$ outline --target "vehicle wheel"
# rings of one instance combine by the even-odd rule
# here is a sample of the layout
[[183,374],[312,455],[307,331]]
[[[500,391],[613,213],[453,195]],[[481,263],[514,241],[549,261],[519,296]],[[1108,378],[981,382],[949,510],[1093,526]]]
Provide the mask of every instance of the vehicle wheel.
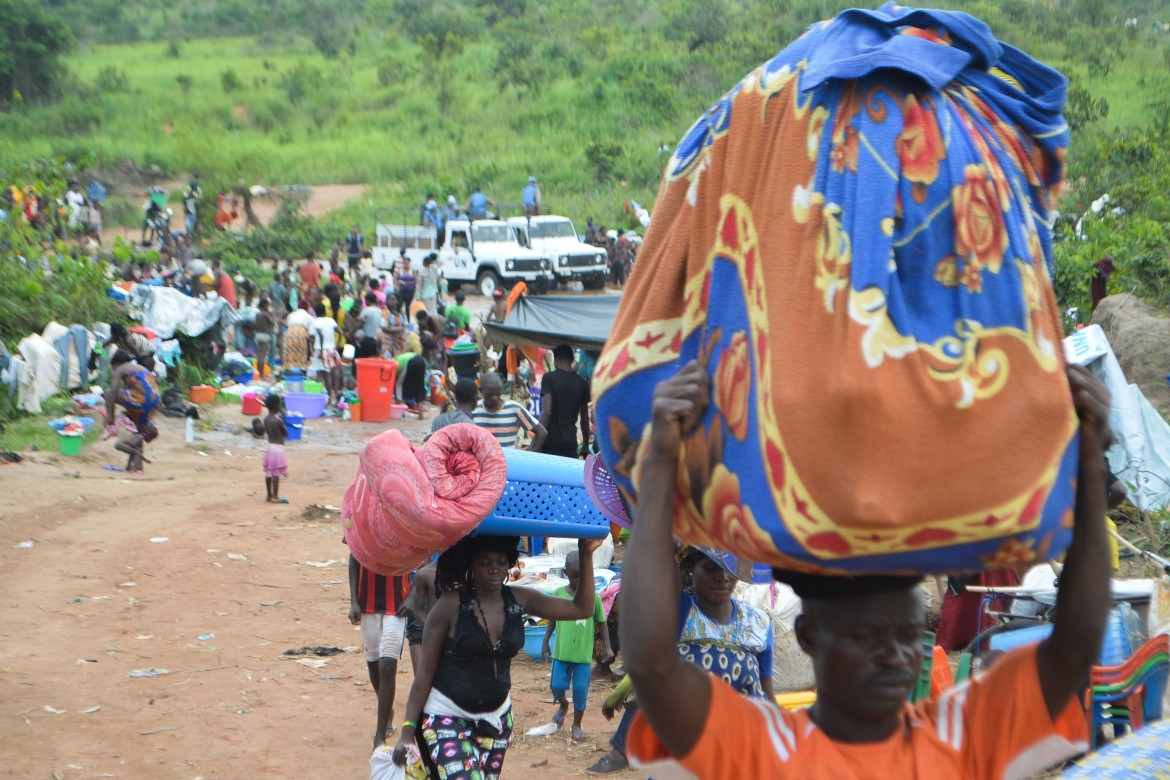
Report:
[[606,279],[605,275],[597,275],[585,281],[585,288],[592,290],[604,290]]
[[477,277],[477,286],[480,294],[486,297],[491,298],[497,288],[499,288],[501,283],[499,275],[494,271],[490,269],[486,269],[481,271]]
[[541,278],[534,281],[532,288],[535,294],[543,295],[548,293],[550,289],[550,281],[546,278]]

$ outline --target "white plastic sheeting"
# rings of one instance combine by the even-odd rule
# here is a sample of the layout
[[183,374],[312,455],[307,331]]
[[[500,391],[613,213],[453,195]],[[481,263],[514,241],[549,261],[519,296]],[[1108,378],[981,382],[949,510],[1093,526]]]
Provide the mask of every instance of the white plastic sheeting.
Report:
[[228,327],[239,321],[239,313],[221,298],[194,298],[171,288],[142,285],[134,285],[130,290],[128,304],[131,315],[139,320],[162,339],[171,339],[177,332],[192,337],[200,336],[215,327]]
[[1086,366],[1105,383],[1112,395],[1110,424],[1117,443],[1106,453],[1111,469],[1128,486],[1131,501],[1142,511],[1162,509],[1170,505],[1170,427],[1136,385],[1128,383],[1102,328],[1094,323],[1064,340],[1065,354],[1069,362]]

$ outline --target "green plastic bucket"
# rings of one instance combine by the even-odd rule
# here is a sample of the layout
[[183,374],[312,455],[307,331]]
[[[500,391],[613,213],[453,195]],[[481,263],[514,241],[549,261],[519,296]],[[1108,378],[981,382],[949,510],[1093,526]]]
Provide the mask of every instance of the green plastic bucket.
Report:
[[83,436],[72,436],[60,435],[60,450],[62,454],[70,456],[80,456],[83,443]]

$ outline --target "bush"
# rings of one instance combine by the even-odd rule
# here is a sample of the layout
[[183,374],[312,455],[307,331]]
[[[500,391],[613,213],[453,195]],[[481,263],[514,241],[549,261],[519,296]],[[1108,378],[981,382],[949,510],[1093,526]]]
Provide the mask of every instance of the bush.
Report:
[[128,89],[128,78],[125,71],[114,66],[107,65],[99,71],[95,81],[96,86],[102,93],[125,93]]
[[269,226],[250,229],[244,234],[228,233],[219,233],[205,249],[203,255],[208,261],[219,259],[227,269],[235,268],[246,277],[265,287],[273,278],[272,270],[261,265],[259,261],[275,259],[297,259],[311,251],[320,255],[328,249],[332,242],[332,232],[317,220],[282,210]]
[[585,150],[586,157],[593,169],[595,180],[599,183],[603,183],[612,179],[617,170],[618,162],[622,156],[624,150],[620,143],[612,141],[590,141]]
[[308,65],[303,61],[299,61],[296,66],[280,76],[278,83],[285,91],[289,102],[295,105],[302,103],[309,97],[318,93],[325,84],[325,79],[320,69]]
[[72,258],[67,255],[67,247],[62,243],[56,248],[63,258],[51,257],[47,263],[52,276],[47,276],[43,268],[45,253],[32,230],[21,223],[0,222],[0,242],[5,242],[15,250],[0,255],[0,337],[11,346],[30,333],[40,333],[49,322],[57,321],[67,325],[77,323],[90,327],[94,321],[116,321],[124,319],[117,306],[107,293],[108,287],[104,263]]
[[229,94],[238,91],[243,85],[238,76],[235,70],[231,68],[226,68],[220,75],[221,87],[224,93]]

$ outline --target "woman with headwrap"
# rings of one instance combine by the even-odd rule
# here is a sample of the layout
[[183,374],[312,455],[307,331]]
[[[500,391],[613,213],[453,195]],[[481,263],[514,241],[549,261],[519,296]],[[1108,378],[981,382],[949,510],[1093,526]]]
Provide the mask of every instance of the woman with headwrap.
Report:
[[[580,588],[572,601],[547,595],[531,588],[507,586],[508,572],[518,559],[518,538],[485,535],[465,538],[438,557],[437,584],[444,591],[428,615],[424,629],[418,670],[408,698],[404,720],[393,756],[398,766],[405,764],[408,746],[416,741],[430,777],[440,780],[493,780],[500,775],[506,750],[511,740],[513,723],[510,695],[510,663],[524,644],[523,614],[554,620],[579,620],[593,615],[594,589]],[[579,541],[581,582],[593,582],[592,552],[601,544],[597,539]]]
[[[735,557],[712,548],[685,546],[676,555],[681,576],[679,600],[679,630],[676,647],[680,657],[723,680],[742,696],[770,701],[774,698],[773,681],[773,633],[770,619],[764,612],[733,597],[734,588],[740,578],[750,579],[750,566],[745,569]],[[619,771],[629,765],[626,755],[626,737],[637,711],[635,706],[628,706],[611,741],[611,751],[586,770],[594,775]],[[616,709],[632,692],[632,680],[627,676],[606,700],[601,712],[608,718],[612,718]]]

